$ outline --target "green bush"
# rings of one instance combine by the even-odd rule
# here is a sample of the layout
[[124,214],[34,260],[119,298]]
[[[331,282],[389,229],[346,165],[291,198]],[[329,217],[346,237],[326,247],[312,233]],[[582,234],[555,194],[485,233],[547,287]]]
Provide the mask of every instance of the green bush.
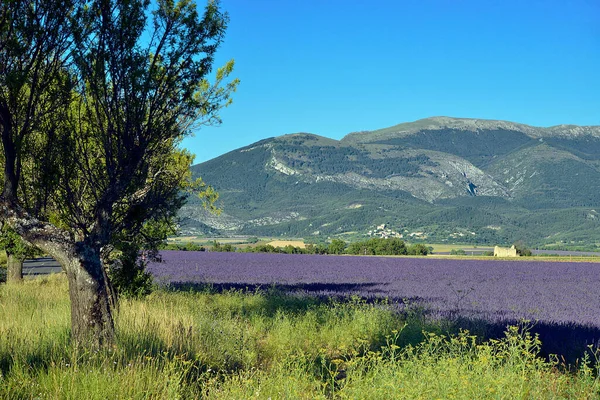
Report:
[[518,255],[521,256],[532,256],[532,252],[531,251],[522,241],[517,241],[519,242],[514,243],[514,245]]
[[153,289],[153,276],[145,270],[147,263],[152,260],[158,260],[158,253],[154,252],[139,252],[137,248],[133,247],[123,251],[119,257],[112,262],[108,273],[110,281],[120,297],[129,298],[127,297],[139,298],[147,295],[151,293]]
[[430,252],[428,247],[422,244],[413,244],[415,245],[411,245],[408,249],[408,254],[413,255],[420,255],[424,256],[429,254]]

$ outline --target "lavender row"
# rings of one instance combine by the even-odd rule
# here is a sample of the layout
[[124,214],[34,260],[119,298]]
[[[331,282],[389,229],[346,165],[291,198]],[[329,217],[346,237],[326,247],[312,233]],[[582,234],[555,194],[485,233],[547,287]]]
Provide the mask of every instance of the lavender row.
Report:
[[327,296],[356,294],[368,298],[387,298],[396,303],[422,306],[435,315],[457,315],[497,322],[522,318],[550,323],[571,324],[600,327],[600,263],[580,263],[525,261],[472,260],[413,258],[300,255],[245,253],[231,253],[163,251],[163,263],[151,263],[148,268],[159,283],[206,283],[237,288],[276,285],[293,292]]

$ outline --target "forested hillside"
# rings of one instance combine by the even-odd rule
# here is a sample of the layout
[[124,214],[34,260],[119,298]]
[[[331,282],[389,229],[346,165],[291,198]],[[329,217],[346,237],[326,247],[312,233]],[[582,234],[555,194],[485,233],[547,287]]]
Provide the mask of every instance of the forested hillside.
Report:
[[[564,125],[548,128],[539,128],[511,122],[435,117],[376,131],[351,133],[339,141],[307,133],[292,134],[266,139],[192,167],[193,174],[201,177],[219,192],[223,213],[218,216],[209,214],[192,198],[182,210],[182,230],[188,233],[312,236],[321,237],[383,235],[393,234],[412,240],[444,241],[482,243],[508,243],[518,240],[537,245],[556,243],[592,245],[600,240],[600,127],[583,127]],[[386,229],[376,230],[383,223]]]

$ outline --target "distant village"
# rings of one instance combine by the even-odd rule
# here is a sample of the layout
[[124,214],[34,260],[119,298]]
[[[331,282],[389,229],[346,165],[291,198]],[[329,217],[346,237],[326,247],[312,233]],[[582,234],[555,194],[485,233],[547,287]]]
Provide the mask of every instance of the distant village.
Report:
[[[428,234],[426,232],[418,231],[411,232],[410,233],[408,229],[404,229],[401,233],[393,229],[387,224],[384,223],[371,230],[367,231],[367,236],[371,237],[384,238],[401,238],[423,240],[428,238]],[[458,239],[466,237],[471,235],[475,236],[477,233],[468,231],[469,232],[455,232],[449,235],[449,239]]]
[[414,232],[408,233],[408,230],[404,230],[404,233],[400,233],[390,228],[385,224],[381,224],[374,229],[367,232],[368,237],[391,238],[404,238],[404,234],[405,232],[407,237],[418,239],[426,239],[427,235],[423,232]]

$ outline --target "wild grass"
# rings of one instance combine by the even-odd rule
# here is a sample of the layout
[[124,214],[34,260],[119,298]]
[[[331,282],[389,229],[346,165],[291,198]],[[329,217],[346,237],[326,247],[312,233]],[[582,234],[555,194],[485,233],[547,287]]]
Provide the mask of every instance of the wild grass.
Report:
[[600,382],[596,372],[597,360],[582,360],[576,370],[566,373],[556,363],[537,357],[540,341],[525,328],[510,328],[503,339],[481,342],[466,332],[446,336],[442,325],[427,325],[415,314],[399,315],[383,304],[368,304],[356,298],[345,301],[323,301],[308,297],[300,298],[273,291],[250,293],[230,292],[175,292],[159,290],[143,300],[122,300],[116,319],[118,339],[115,347],[95,353],[78,351],[70,346],[69,307],[66,282],[62,276],[52,276],[15,285],[0,285],[0,398],[15,399],[165,399],[188,398],[231,399],[259,398],[322,399],[406,399],[453,398],[465,399],[562,398],[594,399],[600,397]]
[[0,250],[0,267],[6,267],[7,263],[7,255],[5,251],[4,250]]

